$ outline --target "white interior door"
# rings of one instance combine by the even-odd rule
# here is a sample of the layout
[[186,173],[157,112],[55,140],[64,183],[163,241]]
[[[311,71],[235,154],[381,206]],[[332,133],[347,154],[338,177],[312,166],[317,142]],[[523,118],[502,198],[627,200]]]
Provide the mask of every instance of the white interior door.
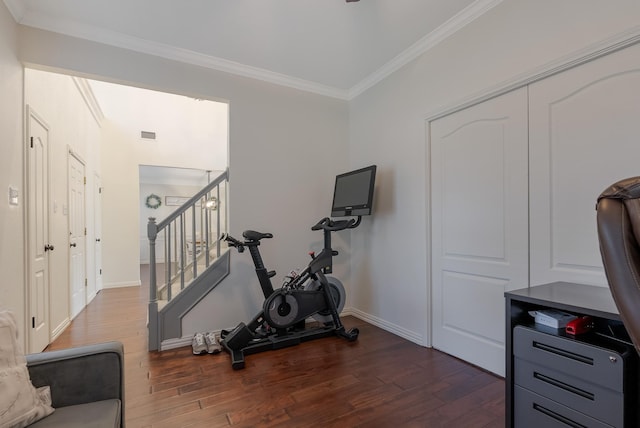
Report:
[[92,294],[96,293],[102,289],[102,193],[101,180],[100,176],[96,174],[94,178],[94,227],[94,261],[95,289]]
[[527,90],[523,88],[436,120],[430,123],[432,202],[432,323],[434,347],[498,374],[504,375],[505,314],[504,291],[528,287],[528,179]]
[[49,240],[49,186],[48,125],[28,106],[27,111],[27,126],[28,146],[27,150],[28,198],[27,214],[28,218],[28,256],[29,272],[28,285],[29,323],[31,327],[28,333],[29,337],[29,352],[41,352],[49,343],[50,337],[49,314],[49,253],[54,249]]
[[85,203],[85,166],[81,160],[74,154],[70,152],[68,158],[68,183],[69,187],[68,191],[69,203],[69,245],[70,263],[71,317],[74,318],[86,305],[87,298],[86,287],[86,256],[85,252],[86,244]]
[[640,45],[636,45],[542,80],[530,86],[531,232],[531,285],[559,281],[566,281],[607,286],[602,265],[597,234],[595,205],[598,195],[607,187],[620,179],[640,175]]

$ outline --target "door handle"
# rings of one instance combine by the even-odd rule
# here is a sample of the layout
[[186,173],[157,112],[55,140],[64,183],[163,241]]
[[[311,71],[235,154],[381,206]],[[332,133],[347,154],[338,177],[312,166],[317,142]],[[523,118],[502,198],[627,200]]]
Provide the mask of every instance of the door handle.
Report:
[[96,242],[100,242],[102,240],[100,238],[96,238],[95,240]]
[[45,253],[47,251],[52,251],[54,250],[54,246],[49,244],[46,244],[44,248]]
[[70,247],[75,247],[78,245],[76,243],[72,243],[71,242]]

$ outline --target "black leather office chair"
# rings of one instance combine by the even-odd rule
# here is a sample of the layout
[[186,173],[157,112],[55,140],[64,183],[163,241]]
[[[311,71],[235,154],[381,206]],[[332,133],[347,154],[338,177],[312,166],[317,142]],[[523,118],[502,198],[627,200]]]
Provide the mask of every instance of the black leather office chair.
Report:
[[640,177],[632,177],[617,182],[609,187],[598,197],[597,207],[597,221],[600,250],[606,274],[613,297],[623,322],[638,352],[640,353]]

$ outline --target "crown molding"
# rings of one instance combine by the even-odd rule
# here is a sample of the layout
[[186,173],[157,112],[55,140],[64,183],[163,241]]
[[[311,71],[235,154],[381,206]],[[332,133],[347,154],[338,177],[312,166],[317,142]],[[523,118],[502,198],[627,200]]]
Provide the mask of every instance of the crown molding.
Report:
[[3,0],[6,6],[13,17],[13,18],[16,23],[20,23],[25,15],[26,9],[23,1],[19,0]]
[[503,1],[504,0],[477,0],[432,32],[415,43],[379,69],[349,89],[344,89],[328,86],[232,61],[123,34],[90,26],[73,21],[57,19],[35,12],[27,12],[20,0],[3,0],[18,23],[28,26],[108,45],[232,74],[342,100],[348,101],[356,97],[402,67],[426,52]]
[[429,113],[425,114],[425,121],[430,122],[514,90],[594,60],[633,45],[640,43],[640,25],[627,29],[615,35],[593,43],[577,51],[568,54],[520,74],[500,83],[438,108]]
[[104,119],[104,115],[102,111],[91,87],[86,79],[79,77],[72,76],[72,79],[75,84],[92,115],[100,127],[102,126],[102,122]]
[[500,4],[504,0],[476,0],[476,1],[451,18],[435,30],[419,40],[407,49],[373,73],[348,90],[348,99],[351,100],[418,57],[423,54],[491,9]]
[[[349,93],[345,90],[328,86],[259,68],[216,57],[139,38],[108,30],[101,29],[69,20],[53,19],[49,16],[31,12],[24,16],[20,24],[91,41],[172,60],[262,81],[334,98],[346,100]],[[19,1],[17,0],[4,0],[8,1]]]

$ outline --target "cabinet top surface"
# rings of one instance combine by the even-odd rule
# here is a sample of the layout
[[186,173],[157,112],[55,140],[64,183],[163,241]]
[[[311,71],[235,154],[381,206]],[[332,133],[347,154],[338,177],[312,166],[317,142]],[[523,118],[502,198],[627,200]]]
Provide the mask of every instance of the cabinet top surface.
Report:
[[580,284],[564,282],[556,282],[547,284],[534,286],[527,288],[504,293],[510,299],[545,305],[555,307],[561,309],[582,311],[586,309],[601,313],[609,316],[614,319],[619,319],[619,313],[610,291],[607,287],[602,287]]

